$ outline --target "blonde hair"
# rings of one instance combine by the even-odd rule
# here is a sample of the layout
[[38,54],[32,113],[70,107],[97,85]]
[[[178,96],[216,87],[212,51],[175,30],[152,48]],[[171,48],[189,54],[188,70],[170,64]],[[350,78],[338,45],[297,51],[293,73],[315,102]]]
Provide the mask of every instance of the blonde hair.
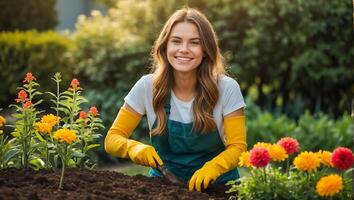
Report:
[[166,116],[164,108],[164,105],[170,96],[170,92],[173,86],[174,80],[172,67],[167,59],[167,44],[170,33],[175,24],[182,22],[186,22],[195,24],[199,32],[202,48],[205,55],[200,65],[197,69],[197,74],[196,95],[193,104],[193,130],[199,130],[205,133],[214,130],[216,126],[213,116],[213,112],[214,108],[217,103],[219,96],[217,84],[217,80],[218,76],[225,73],[223,59],[218,46],[218,40],[211,24],[208,20],[202,13],[195,9],[189,8],[182,8],[182,9],[175,11],[167,21],[155,42],[152,50],[153,64],[152,68],[154,76],[153,85],[153,107],[156,114],[157,122],[156,126],[152,131],[152,135],[160,134],[166,131]]

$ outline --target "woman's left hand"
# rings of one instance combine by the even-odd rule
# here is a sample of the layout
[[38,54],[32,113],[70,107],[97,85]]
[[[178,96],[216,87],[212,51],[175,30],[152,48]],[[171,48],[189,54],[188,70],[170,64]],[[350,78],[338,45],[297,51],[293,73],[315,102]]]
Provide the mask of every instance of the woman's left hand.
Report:
[[195,172],[189,182],[189,191],[191,191],[194,189],[197,191],[201,191],[202,183],[203,185],[203,189],[206,189],[209,185],[211,183],[215,181],[221,174],[218,169],[218,167],[213,165],[212,162],[207,162],[204,166]]

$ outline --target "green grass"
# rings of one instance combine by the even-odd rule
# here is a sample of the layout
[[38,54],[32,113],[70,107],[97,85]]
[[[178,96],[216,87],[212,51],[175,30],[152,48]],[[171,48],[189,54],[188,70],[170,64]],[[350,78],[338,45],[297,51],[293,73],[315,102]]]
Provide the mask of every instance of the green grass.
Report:
[[141,175],[147,176],[149,171],[149,167],[146,167],[142,166],[132,163],[120,163],[122,164],[117,164],[113,166],[110,166],[100,167],[99,170],[106,170],[119,172],[126,175],[132,176],[140,174]]

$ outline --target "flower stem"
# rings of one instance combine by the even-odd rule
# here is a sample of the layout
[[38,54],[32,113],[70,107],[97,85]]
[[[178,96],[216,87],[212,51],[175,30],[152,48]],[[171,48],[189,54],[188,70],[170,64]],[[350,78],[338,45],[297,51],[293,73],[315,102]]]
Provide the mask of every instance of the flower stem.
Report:
[[263,168],[264,176],[265,184],[267,184],[267,179],[266,170],[264,166]]
[[59,190],[62,190],[63,188],[64,175],[66,163],[67,146],[65,143],[64,148],[64,152],[62,152],[63,154],[61,156],[62,160],[61,158],[62,162],[62,168],[60,181],[59,186]]
[[288,178],[289,176],[289,170],[290,160],[289,162],[290,158],[288,156],[287,160],[287,164],[286,171]]

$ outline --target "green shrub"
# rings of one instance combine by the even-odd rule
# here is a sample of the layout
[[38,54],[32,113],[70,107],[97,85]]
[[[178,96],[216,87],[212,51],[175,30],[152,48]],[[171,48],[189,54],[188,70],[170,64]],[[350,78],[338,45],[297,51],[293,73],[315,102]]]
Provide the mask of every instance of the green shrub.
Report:
[[[52,31],[40,33],[33,31],[19,32],[0,32],[0,69],[1,73],[0,76],[1,82],[0,87],[0,91],[5,91],[5,94],[0,95],[0,105],[2,106],[11,104],[16,94],[16,88],[27,71],[28,72],[33,71],[39,77],[46,77],[54,75],[55,72],[60,71],[63,75],[63,82],[68,84],[70,76],[72,78],[72,69],[67,58],[65,56],[66,51],[73,46],[73,43],[68,39]],[[47,79],[42,84],[46,90],[51,86],[55,87],[51,80]]]
[[25,30],[35,29],[40,31],[46,30],[53,29],[56,25],[58,21],[57,18],[57,13],[55,9],[56,0],[29,0],[0,0],[0,6],[1,10],[0,15],[0,30],[4,31]]

